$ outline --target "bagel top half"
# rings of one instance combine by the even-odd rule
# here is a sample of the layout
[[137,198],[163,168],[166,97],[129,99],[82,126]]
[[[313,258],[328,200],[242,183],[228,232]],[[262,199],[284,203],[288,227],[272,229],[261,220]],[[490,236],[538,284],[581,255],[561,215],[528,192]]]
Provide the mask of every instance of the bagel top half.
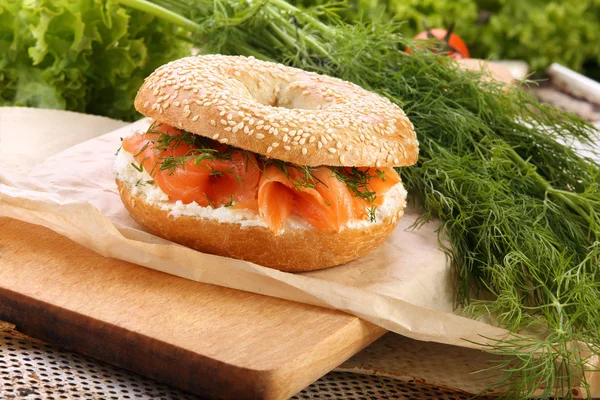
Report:
[[386,167],[413,165],[418,159],[418,143],[413,126],[403,111],[389,100],[347,81],[248,57],[236,56],[207,55],[184,58],[174,61],[160,67],[146,79],[135,100],[135,108],[145,116],[169,125],[271,158],[306,166]]

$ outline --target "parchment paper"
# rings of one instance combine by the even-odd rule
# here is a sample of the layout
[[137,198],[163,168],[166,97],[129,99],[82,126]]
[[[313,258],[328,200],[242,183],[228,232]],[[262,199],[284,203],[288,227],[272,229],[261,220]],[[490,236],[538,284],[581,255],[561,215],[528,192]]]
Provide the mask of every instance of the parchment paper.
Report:
[[[0,107],[0,167],[21,174],[27,174],[33,166],[44,160],[48,157],[74,145],[127,125],[127,123],[104,117],[73,112],[42,109],[34,109],[22,107]],[[25,126],[27,131],[22,131]]]
[[[121,203],[115,186],[112,165],[116,149],[120,146],[120,138],[137,129],[145,129],[148,123],[144,120],[99,137],[89,140],[51,157],[34,167],[28,177],[9,172],[7,168],[0,169],[0,215],[6,216],[45,226],[103,255],[118,258],[184,278],[346,311],[390,330],[411,338],[468,347],[479,347],[465,340],[485,343],[485,338],[504,338],[508,332],[487,324],[458,316],[454,312],[453,271],[444,253],[439,249],[435,223],[427,224],[417,231],[407,230],[418,215],[410,209],[392,236],[381,248],[367,256],[342,266],[303,274],[284,273],[247,262],[201,253],[148,234],[130,218]],[[48,117],[48,126],[52,126],[52,117]],[[12,129],[19,129],[16,120]]]

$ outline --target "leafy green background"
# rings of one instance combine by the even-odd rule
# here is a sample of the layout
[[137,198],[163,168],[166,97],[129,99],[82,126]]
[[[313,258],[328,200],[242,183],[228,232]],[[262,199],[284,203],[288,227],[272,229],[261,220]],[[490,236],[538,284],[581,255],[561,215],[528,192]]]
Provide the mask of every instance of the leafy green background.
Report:
[[[527,61],[533,71],[542,71],[551,63],[556,62],[593,76],[598,73],[598,65],[600,61],[600,0],[396,0],[348,0],[352,6],[350,11],[344,10],[342,17],[348,20],[355,21],[362,19],[394,19],[406,22],[400,30],[403,34],[411,37],[423,29],[424,20],[431,27],[446,27],[456,21],[455,31],[467,42],[472,57],[498,59],[519,59]],[[304,7],[326,4],[328,0],[296,0],[292,2]]]
[[[0,105],[17,105],[61,109],[104,115],[117,119],[132,120],[139,116],[133,108],[133,100],[142,80],[161,64],[189,54],[190,46],[179,29],[148,14],[123,7],[110,0],[0,0]],[[404,21],[400,28],[402,34],[412,36],[421,30],[424,20],[431,27],[442,27],[456,21],[456,32],[465,39],[474,57],[498,59],[525,59],[534,71],[543,71],[551,62],[557,62],[584,73],[600,80],[600,0],[349,0],[350,7],[339,7],[339,14],[346,20],[376,19]],[[292,0],[291,3],[306,7],[330,2],[326,0]]]
[[117,119],[132,120],[139,116],[132,107],[133,99],[144,78],[158,66],[176,58],[189,54],[190,45],[178,38],[176,28],[147,14],[124,8],[110,1],[89,0],[0,0],[0,105],[15,105],[69,110],[104,115]]

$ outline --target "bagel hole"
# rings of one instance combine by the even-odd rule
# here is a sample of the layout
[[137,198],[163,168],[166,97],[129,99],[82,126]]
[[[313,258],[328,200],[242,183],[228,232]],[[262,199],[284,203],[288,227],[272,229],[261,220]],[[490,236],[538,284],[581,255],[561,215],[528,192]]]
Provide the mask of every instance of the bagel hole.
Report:
[[250,93],[252,93],[254,99],[259,103],[265,106],[281,108],[293,109],[297,107],[293,107],[287,96],[281,96],[281,91],[278,86],[271,94],[266,96],[255,93],[249,90]]
[[295,94],[288,94],[282,96],[280,92],[275,95],[270,104],[265,104],[273,107],[290,109],[311,110],[321,110],[320,104],[314,101],[314,99],[310,99],[310,96],[302,96]]
[[274,87],[272,91],[265,92],[261,92],[260,87],[255,87],[242,82],[255,101],[265,106],[290,109],[313,110],[321,110],[323,106],[322,102],[317,100],[314,96],[308,95],[302,95],[302,91],[290,84],[279,85]]

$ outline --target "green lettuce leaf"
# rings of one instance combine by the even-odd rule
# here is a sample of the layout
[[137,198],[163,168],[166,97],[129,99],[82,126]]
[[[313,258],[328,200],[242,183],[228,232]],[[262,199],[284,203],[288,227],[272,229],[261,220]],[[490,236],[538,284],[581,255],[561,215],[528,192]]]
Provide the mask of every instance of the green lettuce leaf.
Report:
[[139,117],[133,106],[133,100],[144,78],[160,65],[190,53],[190,45],[180,38],[181,32],[176,28],[147,14],[124,8],[110,0],[0,0],[0,70],[0,105],[16,105],[70,110],[98,114],[125,120],[132,120]]

